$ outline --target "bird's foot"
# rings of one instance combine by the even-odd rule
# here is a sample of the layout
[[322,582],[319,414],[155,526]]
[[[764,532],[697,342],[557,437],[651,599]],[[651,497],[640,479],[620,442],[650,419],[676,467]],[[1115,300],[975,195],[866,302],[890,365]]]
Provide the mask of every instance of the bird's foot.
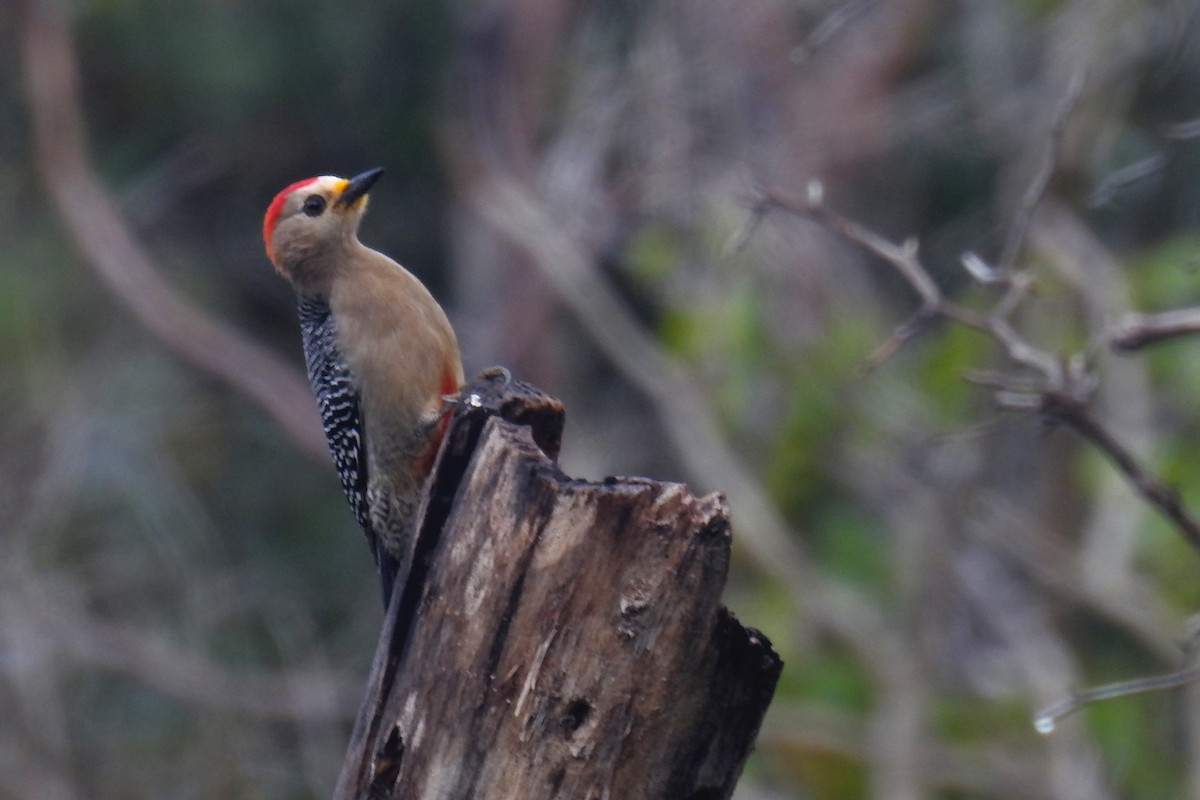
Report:
[[497,365],[482,370],[477,377],[477,380],[487,380],[491,381],[499,378],[502,379],[502,387],[508,386],[512,381],[512,375],[508,368],[501,365]]
[[[499,380],[501,390],[512,383],[512,376],[510,370],[503,366],[493,366],[484,370],[477,376],[476,381],[484,380],[491,381]],[[479,394],[471,392],[461,392],[454,395],[444,395],[442,399],[449,406],[464,405],[470,407],[477,408],[482,406],[482,400]]]

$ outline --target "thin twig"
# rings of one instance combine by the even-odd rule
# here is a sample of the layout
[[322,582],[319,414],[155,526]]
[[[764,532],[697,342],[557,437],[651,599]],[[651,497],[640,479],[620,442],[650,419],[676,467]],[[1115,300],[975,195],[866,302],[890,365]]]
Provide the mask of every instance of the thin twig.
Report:
[[923,307],[918,312],[910,317],[895,328],[892,334],[879,345],[868,357],[866,363],[868,371],[877,369],[889,360],[911,339],[938,317],[937,309]]
[[1200,119],[1195,119],[1164,126],[1159,132],[1165,143],[1161,152],[1157,152],[1118,169],[1107,176],[1088,196],[1088,207],[1097,208],[1109,205],[1121,191],[1133,184],[1146,178],[1163,172],[1180,151],[1180,144],[1200,136]]
[[1089,207],[1099,208],[1109,205],[1121,190],[1145,178],[1163,171],[1169,161],[1169,153],[1156,153],[1117,170],[1106,177],[1090,194],[1087,201]]
[[1012,225],[996,269],[999,274],[1008,276],[1013,273],[1016,261],[1025,242],[1030,223],[1037,208],[1044,196],[1058,164],[1067,123],[1076,105],[1084,84],[1084,73],[1076,72],[1070,77],[1064,94],[1055,110],[1048,142],[1036,173],[1023,195],[1014,213]]
[[1117,351],[1132,351],[1169,338],[1200,333],[1200,308],[1193,307],[1150,314],[1136,313],[1127,314],[1117,322],[1109,336],[1109,344]]
[[1135,490],[1152,506],[1156,508],[1173,523],[1193,546],[1200,551],[1200,524],[1186,509],[1177,490],[1160,480],[1138,461],[1134,455],[1117,440],[1115,436],[1099,423],[1078,402],[1047,392],[1043,397],[1043,411],[1049,418],[1060,421],[1075,431],[1102,451],[1126,477]]
[[762,188],[761,193],[762,201],[769,205],[783,209],[816,222],[866,249],[894,267],[916,292],[925,308],[938,309],[942,304],[942,292],[918,260],[918,243],[914,236],[898,246],[862,225],[838,214],[829,208],[823,201],[823,191],[820,182],[814,181],[809,183],[807,199],[802,201],[791,198],[779,191],[771,188]]
[[1033,725],[1039,733],[1048,734],[1054,731],[1057,725],[1062,719],[1080,709],[1086,704],[1144,693],[1170,690],[1183,687],[1200,680],[1200,667],[1194,666],[1189,668],[1161,675],[1146,677],[1108,684],[1086,690],[1075,692],[1067,699],[1054,704],[1040,711],[1036,716]]
[[1184,141],[1200,137],[1200,118],[1195,118],[1181,123],[1176,123],[1166,126],[1162,131],[1162,135],[1169,140]]
[[[1029,291],[1033,280],[1023,273],[1011,273],[1007,290],[990,312],[982,313],[946,299],[920,260],[914,239],[899,246],[826,207],[818,184],[811,185],[804,202],[787,196],[777,190],[763,190],[760,202],[813,221],[875,255],[889,265],[911,286],[923,303],[917,315],[901,325],[870,357],[870,365],[890,356],[922,325],[932,318],[943,317],[991,338],[1012,362],[1030,371],[1033,376],[975,375],[968,379],[987,383],[997,390],[996,399],[1007,408],[1040,412],[1049,419],[1067,425],[1107,456],[1149,505],[1157,509],[1178,528],[1187,541],[1200,550],[1200,524],[1184,506],[1178,493],[1141,464],[1119,440],[1087,412],[1087,404],[1096,387],[1096,378],[1081,355],[1059,358],[1034,346],[1011,325],[1010,318]],[[969,264],[968,270],[986,280],[994,271],[981,261]]]
[[[895,270],[919,296],[921,307],[913,321],[925,322],[936,317],[945,317],[988,336],[998,343],[1013,362],[1034,369],[1053,387],[1065,390],[1064,376],[1057,359],[1039,350],[1024,339],[1007,321],[1013,310],[1007,293],[992,313],[984,314],[947,300],[919,258],[916,238],[911,238],[898,245],[856,222],[846,218],[826,206],[823,201],[823,193],[811,184],[806,200],[792,198],[778,190],[768,188],[761,191],[761,202],[815,222],[875,255]],[[1024,282],[1019,280],[1013,284],[1022,293],[1026,291]],[[901,326],[901,333],[907,336],[912,334]]]

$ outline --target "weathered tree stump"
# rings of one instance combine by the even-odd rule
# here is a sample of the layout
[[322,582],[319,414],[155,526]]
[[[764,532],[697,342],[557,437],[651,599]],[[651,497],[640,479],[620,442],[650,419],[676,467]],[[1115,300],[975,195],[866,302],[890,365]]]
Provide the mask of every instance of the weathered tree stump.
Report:
[[561,403],[524,384],[482,379],[467,389],[439,457],[408,581],[390,606],[334,800],[393,798],[727,798],[731,793],[775,687],[782,664],[763,635],[742,627],[719,602],[728,564],[730,531],[723,497],[694,497],[685,486],[640,479],[572,480],[555,465],[564,418]]

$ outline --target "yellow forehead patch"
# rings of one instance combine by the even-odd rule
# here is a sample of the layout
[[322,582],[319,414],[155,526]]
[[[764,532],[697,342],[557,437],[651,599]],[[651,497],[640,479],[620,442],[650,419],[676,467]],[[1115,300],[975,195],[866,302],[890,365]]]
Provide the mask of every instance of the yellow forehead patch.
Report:
[[[323,180],[324,185],[329,189],[331,202],[336,202],[348,187],[350,183],[349,179],[331,176],[326,176]],[[339,206],[342,208],[358,209],[364,206],[367,200],[367,196],[363,195],[347,206]]]

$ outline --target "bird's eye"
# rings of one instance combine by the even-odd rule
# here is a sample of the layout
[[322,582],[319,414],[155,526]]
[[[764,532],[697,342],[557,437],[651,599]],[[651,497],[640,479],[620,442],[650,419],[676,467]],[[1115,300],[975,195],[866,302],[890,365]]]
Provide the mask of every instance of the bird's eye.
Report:
[[303,213],[310,217],[316,217],[321,215],[326,207],[326,199],[320,195],[311,195],[304,200],[302,208]]

